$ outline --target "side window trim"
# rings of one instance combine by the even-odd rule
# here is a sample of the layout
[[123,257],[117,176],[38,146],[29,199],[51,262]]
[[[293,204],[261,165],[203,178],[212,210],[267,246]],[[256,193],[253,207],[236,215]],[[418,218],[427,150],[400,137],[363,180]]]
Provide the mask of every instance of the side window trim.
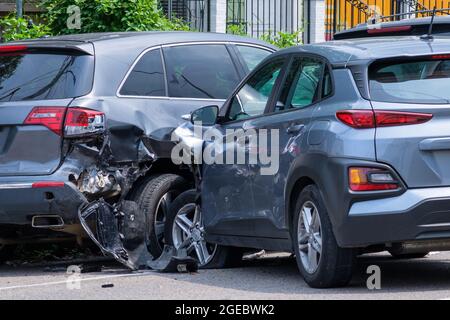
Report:
[[[277,101],[280,97],[282,90],[278,91],[275,99],[271,103],[270,107],[267,113],[272,114],[276,114],[288,112],[296,111],[311,107],[317,104],[334,96],[335,92],[335,85],[332,71],[333,69],[330,62],[324,57],[319,55],[308,53],[295,53],[290,55],[288,68],[290,68],[295,58],[311,58],[320,61],[323,65],[321,69],[321,77],[319,81],[319,85],[317,95],[318,97],[316,101],[305,107],[300,109],[296,108],[292,108],[280,111],[275,110]],[[328,68],[330,74],[331,86],[331,91],[329,95],[325,97],[322,97],[323,84],[325,71]],[[280,87],[280,90],[286,83],[287,79],[287,72],[285,72],[282,84]]]
[[[116,92],[116,96],[122,98],[156,99],[190,100],[197,101],[216,101],[220,102],[227,101],[224,99],[215,99],[197,98],[169,97],[168,90],[168,79],[165,60],[163,49],[167,47],[175,47],[187,45],[196,45],[221,44],[226,46],[233,62],[239,75],[241,74],[240,67],[236,66],[237,62],[241,63],[240,59],[240,55],[237,55],[238,62],[235,59],[228,48],[228,46],[233,47],[237,45],[259,48],[267,51],[271,53],[275,52],[276,50],[261,45],[242,42],[226,41],[194,41],[192,42],[188,42],[159,45],[147,48],[141,53],[138,56],[127,71]],[[133,96],[120,94],[123,87],[134,68],[145,54],[153,50],[156,50],[160,49],[163,66],[165,83],[165,96]],[[241,80],[244,76],[240,76]]]
[[[163,58],[162,47],[160,46],[153,46],[155,47],[150,47],[146,49],[137,57],[128,70],[121,82],[117,90],[116,95],[117,97],[130,98],[150,98],[159,99],[163,98],[164,99],[168,98],[167,81],[167,76],[166,72]],[[159,49],[160,51],[160,56],[161,56],[164,73],[165,85],[165,96],[142,96],[124,95],[120,93],[122,91],[123,87],[136,66],[146,54],[150,52]]]

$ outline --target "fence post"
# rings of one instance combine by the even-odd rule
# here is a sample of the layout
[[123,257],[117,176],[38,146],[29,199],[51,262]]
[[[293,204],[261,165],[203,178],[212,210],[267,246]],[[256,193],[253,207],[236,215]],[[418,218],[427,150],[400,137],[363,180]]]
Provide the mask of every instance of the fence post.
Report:
[[210,8],[211,10],[209,14],[210,14],[210,22],[211,32],[215,32],[224,33],[226,32],[227,8],[227,0],[210,0],[211,2]]
[[325,29],[326,9],[326,5],[325,0],[310,0],[309,4],[310,6],[310,15],[309,19],[310,19],[309,23],[310,29],[310,37],[309,42],[312,43],[322,42],[325,41]]

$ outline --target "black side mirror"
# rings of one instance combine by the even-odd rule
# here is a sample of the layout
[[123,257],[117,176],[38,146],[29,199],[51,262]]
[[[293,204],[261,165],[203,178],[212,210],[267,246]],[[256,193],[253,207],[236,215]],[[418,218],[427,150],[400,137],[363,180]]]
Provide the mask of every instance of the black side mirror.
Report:
[[191,117],[191,123],[194,124],[201,123],[201,125],[206,126],[211,126],[215,124],[216,124],[217,119],[219,111],[219,107],[215,105],[210,105],[212,106],[206,106],[196,110],[192,112]]

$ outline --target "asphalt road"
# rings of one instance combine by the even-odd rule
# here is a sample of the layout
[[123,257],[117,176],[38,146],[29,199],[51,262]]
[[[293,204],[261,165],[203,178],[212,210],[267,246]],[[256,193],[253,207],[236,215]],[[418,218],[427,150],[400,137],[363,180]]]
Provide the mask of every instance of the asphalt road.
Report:
[[[0,299],[212,299],[229,300],[255,299],[450,299],[450,253],[434,253],[423,259],[405,261],[395,260],[385,253],[360,257],[352,282],[348,288],[320,290],[309,288],[299,275],[294,260],[290,257],[273,254],[254,261],[248,261],[240,268],[217,270],[203,270],[195,274],[163,274],[150,271],[130,273],[115,264],[99,272],[83,273],[80,278],[70,278],[64,268],[46,268],[42,265],[38,266],[17,267],[5,266],[0,267]],[[366,284],[367,276],[366,271],[369,265],[378,265],[381,271],[381,290],[368,290]]]

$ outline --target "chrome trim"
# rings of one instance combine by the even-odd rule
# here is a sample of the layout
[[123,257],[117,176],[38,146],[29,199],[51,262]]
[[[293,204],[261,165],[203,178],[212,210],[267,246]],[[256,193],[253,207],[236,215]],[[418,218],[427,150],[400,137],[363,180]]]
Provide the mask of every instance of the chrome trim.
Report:
[[161,50],[161,54],[163,66],[165,82],[165,86],[167,95],[168,95],[167,73],[165,63],[164,55],[161,49],[168,47],[173,47],[191,45],[208,45],[212,44],[233,45],[238,45],[259,48],[268,51],[272,53],[277,51],[269,47],[266,47],[262,45],[254,44],[244,42],[230,41],[197,41],[195,42],[186,42],[169,44],[161,45],[156,46],[145,49],[135,60],[125,75],[121,82],[117,91],[116,92],[116,96],[120,98],[126,98],[149,99],[168,99],[166,100],[174,99],[178,100],[205,101],[226,101],[226,99],[219,99],[197,98],[172,97],[166,96],[139,96],[121,95],[120,92],[122,88],[132,71],[136,65],[145,54],[151,51],[159,49]]
[[4,184],[0,184],[0,190],[21,189],[25,189],[32,188],[32,183],[2,183]]
[[[45,228],[43,229],[50,228],[59,228],[64,227],[65,224],[63,219],[61,216],[57,215],[36,215],[32,217],[32,224],[31,224],[33,228]],[[35,219],[37,218],[53,218],[58,219],[59,223],[60,224],[55,225],[51,225],[41,226],[35,224]]]
[[427,228],[444,227],[450,227],[450,223],[437,223],[433,224],[429,224],[419,225],[419,227]]

